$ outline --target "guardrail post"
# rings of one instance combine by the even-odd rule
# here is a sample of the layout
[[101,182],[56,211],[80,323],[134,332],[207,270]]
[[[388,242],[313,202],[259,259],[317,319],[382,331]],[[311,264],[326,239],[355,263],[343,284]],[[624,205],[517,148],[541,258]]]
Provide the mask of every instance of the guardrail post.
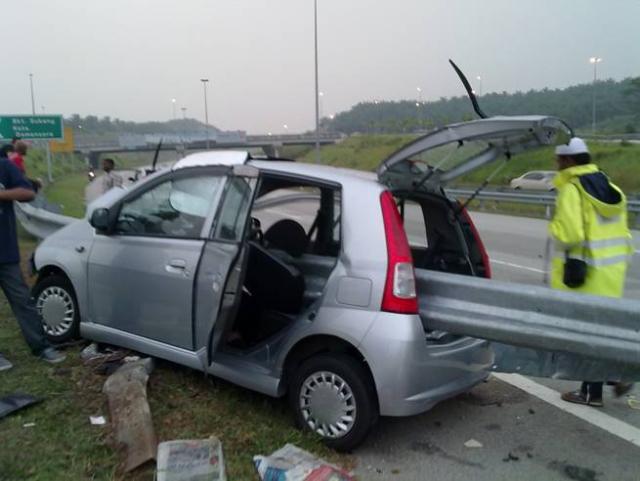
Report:
[[545,210],[545,217],[548,221],[551,217],[551,205],[546,205]]

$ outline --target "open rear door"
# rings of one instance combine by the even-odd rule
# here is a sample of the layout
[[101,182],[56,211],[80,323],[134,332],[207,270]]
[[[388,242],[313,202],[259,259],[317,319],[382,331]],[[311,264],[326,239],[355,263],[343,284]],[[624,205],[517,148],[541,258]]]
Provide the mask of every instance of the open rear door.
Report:
[[397,151],[381,163],[377,170],[379,180],[392,189],[423,189],[429,191],[438,190],[454,180],[484,166],[501,159],[506,161],[517,154],[548,145],[555,145],[568,142],[572,135],[570,127],[558,118],[545,116],[500,116],[449,125],[419,138]]

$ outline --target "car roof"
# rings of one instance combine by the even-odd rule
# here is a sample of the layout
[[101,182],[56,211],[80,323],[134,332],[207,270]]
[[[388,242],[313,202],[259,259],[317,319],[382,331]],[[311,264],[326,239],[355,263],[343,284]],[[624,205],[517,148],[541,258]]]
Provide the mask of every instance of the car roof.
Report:
[[188,155],[174,164],[172,170],[176,170],[189,167],[197,167],[221,165],[226,166],[242,165],[246,163],[250,156],[247,151],[221,150],[216,151],[211,151],[199,152]]
[[194,167],[214,166],[218,165],[229,166],[249,164],[263,171],[269,171],[307,177],[329,182],[342,184],[355,182],[373,184],[380,186],[375,173],[356,170],[347,168],[281,160],[269,160],[251,159],[249,152],[245,151],[219,150],[194,153],[189,155],[175,163],[172,170]]
[[343,184],[351,182],[373,184],[379,185],[376,174],[372,172],[361,171],[353,169],[317,164],[299,162],[266,160],[251,160],[249,164],[263,171],[267,171],[311,177],[324,181]]

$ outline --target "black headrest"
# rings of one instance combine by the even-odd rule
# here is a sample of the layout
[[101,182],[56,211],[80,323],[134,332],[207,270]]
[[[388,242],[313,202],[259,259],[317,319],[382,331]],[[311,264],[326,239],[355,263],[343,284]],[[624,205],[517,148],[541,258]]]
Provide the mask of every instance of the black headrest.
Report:
[[264,239],[269,245],[282,250],[293,257],[299,257],[305,252],[307,245],[307,237],[304,228],[297,222],[290,219],[282,219],[271,226],[264,235]]

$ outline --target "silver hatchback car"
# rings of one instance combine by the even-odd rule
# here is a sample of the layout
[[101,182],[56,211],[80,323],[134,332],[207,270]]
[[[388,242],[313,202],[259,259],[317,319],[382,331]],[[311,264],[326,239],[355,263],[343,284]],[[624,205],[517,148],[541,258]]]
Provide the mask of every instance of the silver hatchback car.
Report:
[[166,170],[149,176],[127,189],[114,189],[92,203],[86,217],[49,236],[36,251],[35,264],[39,277],[34,291],[48,337],[57,342],[79,335],[92,340],[121,346],[200,370],[271,396],[289,396],[299,426],[315,432],[336,449],[349,450],[361,443],[379,416],[409,416],[428,410],[438,402],[468,390],[487,377],[494,355],[487,341],[435,331],[419,315],[429,304],[416,290],[414,268],[474,276],[490,277],[489,260],[474,225],[461,204],[445,195],[445,184],[477,168],[532,148],[553,143],[566,128],[559,120],[548,117],[495,117],[445,127],[414,141],[382,163],[375,174],[339,168],[286,161],[253,159],[245,152],[206,152],[190,155]]

